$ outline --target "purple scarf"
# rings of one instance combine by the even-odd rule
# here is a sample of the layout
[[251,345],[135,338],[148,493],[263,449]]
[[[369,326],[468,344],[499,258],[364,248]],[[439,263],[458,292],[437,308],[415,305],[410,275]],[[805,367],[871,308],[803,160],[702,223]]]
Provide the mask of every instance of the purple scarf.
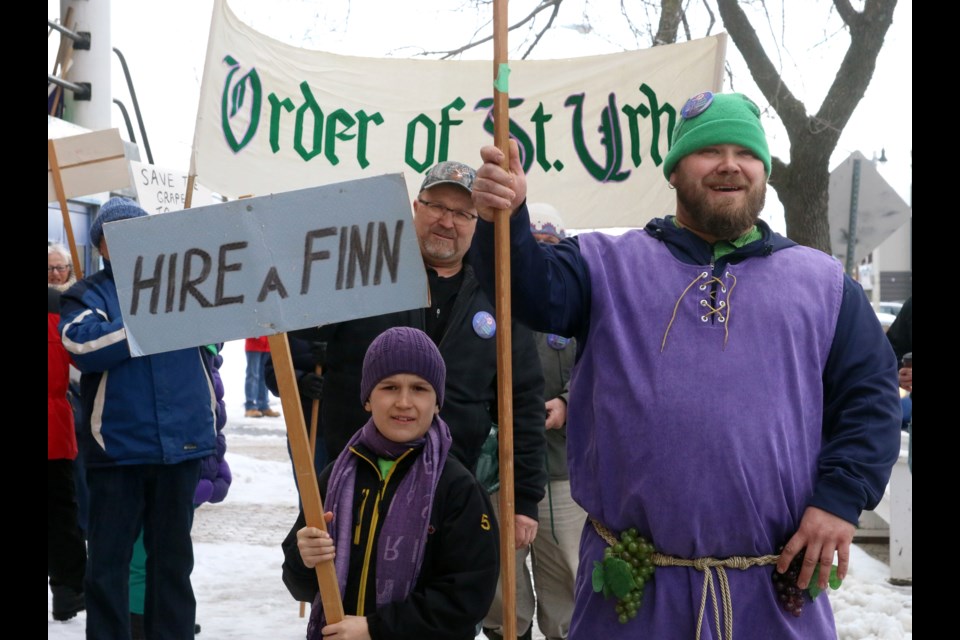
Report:
[[[452,442],[449,426],[436,414],[424,437],[407,443],[396,443],[385,438],[376,428],[371,418],[350,440],[334,464],[325,498],[324,510],[335,513],[330,533],[336,545],[335,567],[341,594],[345,593],[350,560],[354,496],[358,456],[350,451],[356,444],[361,444],[378,457],[395,460],[410,450],[422,447],[422,451],[401,481],[388,508],[380,533],[376,559],[376,603],[378,608],[386,603],[404,600],[412,591],[421,567],[436,488]],[[319,592],[313,603],[307,630],[307,640],[318,640],[322,637],[321,630],[326,624]],[[365,594],[358,595],[362,603]]]

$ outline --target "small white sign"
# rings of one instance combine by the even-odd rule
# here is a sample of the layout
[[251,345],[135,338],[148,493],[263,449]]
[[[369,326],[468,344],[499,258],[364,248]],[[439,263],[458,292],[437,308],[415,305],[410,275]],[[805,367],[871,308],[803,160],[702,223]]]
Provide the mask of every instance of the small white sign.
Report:
[[[185,197],[188,178],[187,172],[164,168],[131,160],[130,165],[131,178],[141,207],[150,214],[162,213],[183,210],[185,203]],[[201,185],[195,179],[193,189],[192,208],[223,202],[211,190]]]

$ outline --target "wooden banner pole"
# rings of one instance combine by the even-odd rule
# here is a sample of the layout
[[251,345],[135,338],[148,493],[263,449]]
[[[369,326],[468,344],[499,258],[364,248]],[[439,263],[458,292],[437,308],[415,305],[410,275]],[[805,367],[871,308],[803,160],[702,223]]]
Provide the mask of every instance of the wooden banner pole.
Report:
[[[514,483],[512,350],[510,242],[509,233],[511,210],[496,211],[495,222],[496,309],[497,336],[499,473],[500,477],[499,502],[501,543],[500,548],[500,568],[503,610],[503,639],[513,640],[517,637],[516,620],[516,564]],[[507,78],[509,74],[508,60],[507,0],[494,0],[494,137],[496,146],[504,153],[503,167],[509,170],[509,98]]]
[[[310,444],[307,437],[302,407],[299,396],[287,334],[282,333],[268,336],[270,350],[276,376],[294,467],[307,526],[315,527],[326,532],[326,524],[323,518],[323,507],[319,492]],[[334,563],[324,562],[316,566],[323,609],[328,624],[339,622],[344,618],[343,608]]]

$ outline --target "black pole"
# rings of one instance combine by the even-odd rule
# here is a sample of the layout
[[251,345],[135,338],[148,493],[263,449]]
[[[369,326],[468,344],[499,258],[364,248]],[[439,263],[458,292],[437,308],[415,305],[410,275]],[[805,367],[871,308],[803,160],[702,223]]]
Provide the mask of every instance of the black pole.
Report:
[[152,154],[147,137],[142,117],[131,76],[126,61],[121,51],[114,46],[113,50],[119,58],[127,83],[141,135],[149,164],[154,164]]
[[859,186],[860,180],[860,159],[854,159],[853,164],[848,236],[846,259],[845,269],[849,276],[854,277],[855,258],[854,260],[857,229]]

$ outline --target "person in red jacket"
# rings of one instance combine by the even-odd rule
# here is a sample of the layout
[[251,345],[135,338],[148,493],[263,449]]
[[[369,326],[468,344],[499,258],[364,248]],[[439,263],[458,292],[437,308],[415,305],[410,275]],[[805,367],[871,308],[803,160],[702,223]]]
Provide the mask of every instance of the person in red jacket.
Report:
[[266,383],[265,366],[270,350],[267,336],[246,338],[245,347],[247,362],[245,384],[245,417],[280,417],[280,413],[270,408],[268,391]]
[[57,288],[48,286],[48,533],[48,578],[53,597],[53,619],[60,621],[69,620],[85,607],[83,583],[86,564],[86,549],[78,522],[78,508],[75,491],[73,464],[78,452],[72,408],[67,396],[69,377],[70,356],[63,346],[58,332],[60,293]]

